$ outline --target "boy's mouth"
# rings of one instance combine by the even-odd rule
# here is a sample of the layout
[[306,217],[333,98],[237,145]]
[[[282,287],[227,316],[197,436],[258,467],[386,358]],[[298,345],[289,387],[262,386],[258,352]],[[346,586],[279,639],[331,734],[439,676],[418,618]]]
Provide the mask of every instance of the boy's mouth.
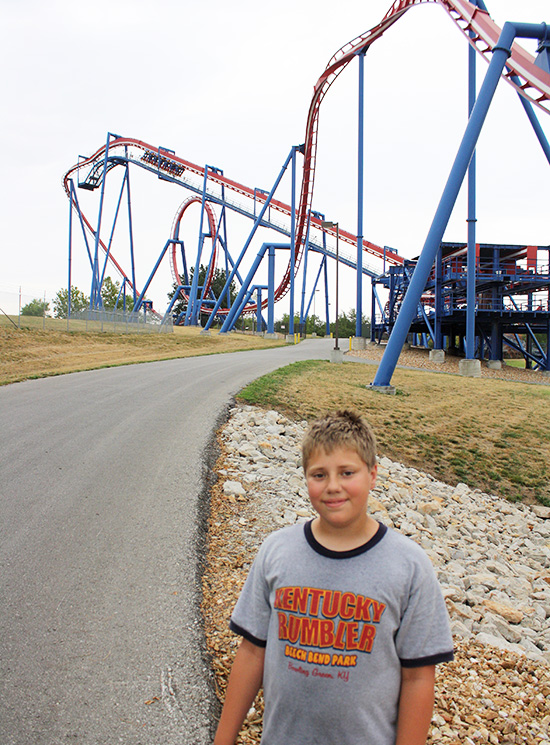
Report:
[[325,500],[324,503],[326,507],[333,508],[338,507],[344,504],[347,500],[343,497],[338,497],[340,498],[334,498]]

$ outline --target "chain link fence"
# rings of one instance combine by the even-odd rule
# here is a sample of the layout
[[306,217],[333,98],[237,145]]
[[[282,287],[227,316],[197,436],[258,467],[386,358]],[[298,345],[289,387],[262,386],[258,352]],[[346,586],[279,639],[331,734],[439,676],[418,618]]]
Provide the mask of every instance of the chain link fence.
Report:
[[173,333],[173,320],[171,315],[165,317],[152,310],[145,308],[136,313],[110,310],[93,310],[87,309],[72,313],[70,318],[53,318],[52,312],[53,298],[45,292],[38,296],[34,296],[21,292],[6,291],[0,288],[0,328],[26,328],[63,331],[96,332],[134,334],[139,333]]

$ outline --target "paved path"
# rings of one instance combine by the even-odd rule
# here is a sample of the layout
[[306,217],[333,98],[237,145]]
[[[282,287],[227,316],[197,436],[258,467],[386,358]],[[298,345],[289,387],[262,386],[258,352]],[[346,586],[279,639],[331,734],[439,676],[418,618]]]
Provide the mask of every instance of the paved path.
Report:
[[208,451],[216,426],[232,395],[249,381],[270,370],[298,359],[329,357],[331,341],[311,340],[290,348],[192,358],[88,372],[0,387],[0,744],[5,745],[115,745],[199,745],[209,742],[212,696],[201,648],[197,562]]

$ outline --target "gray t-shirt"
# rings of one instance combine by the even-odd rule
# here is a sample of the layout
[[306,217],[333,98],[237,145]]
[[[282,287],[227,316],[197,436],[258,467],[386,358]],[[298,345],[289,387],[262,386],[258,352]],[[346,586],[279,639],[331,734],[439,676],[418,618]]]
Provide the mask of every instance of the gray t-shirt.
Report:
[[394,745],[401,674],[401,668],[435,664],[453,659],[453,646],[445,604],[431,563],[420,547],[404,536],[381,525],[370,542],[352,551],[334,552],[322,547],[313,536],[310,522],[285,528],[270,535],[260,548],[231,618],[231,629],[266,649],[263,680],[265,705],[262,745]]

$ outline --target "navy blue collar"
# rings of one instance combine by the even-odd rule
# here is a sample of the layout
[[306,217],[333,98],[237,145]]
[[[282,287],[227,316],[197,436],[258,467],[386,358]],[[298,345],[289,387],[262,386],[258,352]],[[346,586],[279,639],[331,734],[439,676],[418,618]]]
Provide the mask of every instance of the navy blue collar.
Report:
[[336,559],[345,559],[354,557],[362,554],[371,549],[381,541],[387,531],[387,527],[379,522],[377,531],[373,537],[364,544],[353,549],[344,551],[335,551],[327,548],[317,541],[313,534],[312,527],[313,519],[304,524],[304,531],[306,539],[311,548],[319,554],[326,557]]

